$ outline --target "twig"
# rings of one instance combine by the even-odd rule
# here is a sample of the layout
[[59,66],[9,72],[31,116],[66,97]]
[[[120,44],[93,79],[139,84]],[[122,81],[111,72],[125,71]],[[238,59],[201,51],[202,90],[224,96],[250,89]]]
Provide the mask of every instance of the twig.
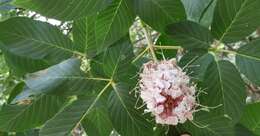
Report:
[[153,42],[151,38],[151,34],[147,27],[147,25],[142,22],[143,28],[144,28],[144,32],[148,45],[149,50],[150,48],[150,52],[152,56],[154,61],[157,62],[158,61],[154,50],[154,46]]

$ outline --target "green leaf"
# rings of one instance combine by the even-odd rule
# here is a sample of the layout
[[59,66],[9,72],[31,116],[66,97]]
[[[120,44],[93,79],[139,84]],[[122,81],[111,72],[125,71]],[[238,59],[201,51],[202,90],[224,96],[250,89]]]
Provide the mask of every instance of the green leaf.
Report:
[[235,127],[235,133],[236,135],[234,136],[258,136],[254,134],[248,129],[242,125],[241,124],[237,124]]
[[8,104],[12,103],[12,102],[18,94],[22,92],[24,88],[25,84],[26,83],[23,82],[19,83],[14,87],[9,95],[8,101],[7,102]]
[[[129,136],[150,135],[154,133],[152,128],[153,128],[152,124],[146,120],[145,116],[142,115],[142,111],[139,111],[135,109],[134,105],[137,100],[133,95],[129,95],[130,91],[136,86],[136,80],[132,78],[137,74],[137,70],[134,65],[131,64],[133,54],[133,50],[131,45],[129,42],[129,38],[122,38],[122,39],[109,48],[107,50],[102,58],[100,65],[103,69],[103,73],[109,78],[113,79],[113,84],[112,82],[113,89],[110,94],[108,101],[108,107],[111,121],[114,127],[117,132],[124,136]],[[140,131],[146,131],[144,133]]]
[[[0,0],[0,12],[2,15],[2,12],[4,12],[7,11],[5,12],[11,11],[9,10],[16,8],[14,6],[10,5],[11,0]],[[1,16],[1,17],[2,17],[3,16]]]
[[178,63],[178,65],[184,69],[196,60],[204,55],[208,53],[209,52],[205,49],[193,49],[189,50],[186,50],[185,54],[183,55]]
[[233,123],[237,123],[239,120],[243,112],[245,105],[246,95],[246,91],[245,84],[240,76],[240,74],[234,65],[228,61],[213,61],[209,66],[206,73],[205,72],[204,82],[206,86],[206,90],[207,94],[204,98],[200,98],[202,99],[202,104],[208,106],[214,107],[219,105],[222,104],[222,106],[218,107],[216,111],[216,113],[211,113],[213,114],[222,115],[230,118]]
[[0,0],[0,6],[6,4],[10,2],[12,0]]
[[193,1],[187,0],[182,0],[183,5],[184,5],[187,16],[187,19],[191,21],[199,23],[199,21],[202,15],[204,10],[205,10],[212,0],[191,0]]
[[86,98],[82,98],[75,101],[71,104],[64,108],[64,110],[55,115],[52,119],[50,119],[40,131],[40,136],[65,136],[69,135],[74,128],[78,126],[77,125],[83,121],[85,117],[89,115],[93,109],[97,104],[100,99],[104,94],[104,93],[110,85],[110,83],[108,83],[101,91],[97,92],[97,93],[94,97]]
[[204,26],[208,28],[211,27],[214,15],[215,8],[218,0],[211,0],[211,3],[209,3],[208,7],[205,9],[204,10],[201,17],[200,16],[200,21],[199,23]]
[[139,70],[132,64],[131,63],[132,60],[134,55],[133,52],[133,44],[132,46],[129,38],[128,35],[122,38],[107,49],[106,51],[92,59],[91,66],[91,73],[97,76],[104,77],[111,79],[112,77],[114,81],[122,81],[130,83],[133,83],[133,79]]
[[137,100],[134,96],[129,94],[131,90],[131,87],[124,83],[115,83],[117,84],[112,84],[113,86],[113,91],[112,91],[108,100],[110,115],[112,122],[117,132],[123,136],[149,136],[153,134],[153,125],[151,121],[146,120],[144,115],[142,115],[142,111],[137,111],[139,110],[135,109],[135,104]]
[[238,67],[241,73],[242,73],[251,81],[255,84],[258,85],[260,85],[260,70],[259,72],[260,64],[260,40],[255,40],[248,44],[241,47],[236,54],[236,64]]
[[165,29],[166,26],[173,23],[186,19],[185,10],[183,6],[181,0],[134,0],[134,6],[133,6],[136,13],[141,19],[153,28],[158,31],[164,33]]
[[1,122],[0,126],[0,130],[9,132],[12,131],[22,131],[42,125],[42,124],[53,116],[63,107],[65,100],[65,99],[61,97],[51,96],[47,96],[43,95],[45,96],[41,96],[32,103],[28,105],[4,105],[1,110],[0,113],[0,122]]
[[211,22],[213,18],[213,14],[215,5],[217,0],[182,0],[184,6],[186,11],[187,17],[188,20],[199,23],[202,25],[207,27],[211,25]]
[[[164,35],[160,35],[156,42],[156,45],[161,46],[178,46],[177,41],[176,43],[175,39],[171,38],[170,36]],[[175,58],[178,50],[177,51],[177,47],[175,50],[162,50],[164,49],[160,50],[161,49],[156,50],[156,55],[158,59],[162,60],[164,56],[167,59]]]
[[0,136],[9,136],[7,132],[0,132]]
[[190,49],[199,48],[209,48],[213,41],[214,40],[210,32],[207,28],[205,28],[194,22],[188,21],[183,21],[185,22],[181,22],[170,25],[167,28],[166,33],[176,40],[182,47]]
[[193,121],[202,128],[200,128],[189,122],[188,122],[183,125],[182,126],[179,131],[184,132],[188,132],[193,136],[233,136],[234,134],[234,128],[232,124],[231,125],[230,120],[223,116],[220,116],[216,114],[213,116],[204,111],[205,112],[200,112],[195,114],[195,118]]
[[32,73],[41,70],[50,66],[50,63],[47,62],[43,60],[33,59],[21,56],[17,56],[9,52],[5,51],[4,50],[5,60],[8,66],[13,73],[18,76],[22,76],[28,73]]
[[[11,66],[21,68],[21,72],[33,72],[40,69],[44,68],[48,65],[52,65],[60,62],[70,57],[75,53],[73,44],[71,40],[67,37],[61,33],[59,29],[47,23],[44,23],[39,21],[35,21],[28,18],[16,17],[0,23],[0,41],[4,44],[0,44],[0,47],[4,52],[6,54],[7,60]],[[29,69],[32,67],[33,70]]]
[[52,94],[65,95],[84,94],[88,91],[91,92],[96,83],[100,83],[101,81],[100,82],[95,80],[95,78],[87,77],[87,74],[83,73],[80,69],[81,62],[77,59],[72,58],[62,62],[62,63],[53,66],[47,69],[31,74],[26,78],[25,82],[29,89],[28,91],[24,91],[19,95],[24,95],[28,96],[28,92],[31,95],[35,95],[43,93]]
[[[19,76],[28,73],[34,72],[47,67],[49,66],[49,64],[43,60],[32,59],[30,58],[19,56],[17,56],[11,53],[6,50],[2,52],[4,52],[4,56],[6,63],[13,73]],[[5,46],[0,40],[0,48],[2,47],[6,47]]]
[[16,136],[39,136],[39,130],[37,129],[30,129],[32,130],[28,130],[24,132],[20,132],[16,133]]
[[131,62],[134,55],[133,52],[133,48],[128,37],[124,37],[126,38],[123,38],[116,43],[104,53],[103,60],[102,68],[106,76],[115,81],[122,81],[130,83],[132,82],[135,75],[137,74],[138,70]]
[[18,7],[28,9],[40,13],[41,15],[66,21],[68,20],[72,20],[89,15],[90,15],[97,12],[105,7],[111,1],[109,0],[54,0],[56,1],[51,0],[47,0],[43,1],[39,0],[25,0],[27,1],[21,0],[14,0],[13,4]]
[[241,119],[240,123],[245,127],[255,134],[258,135],[260,135],[260,118],[259,114],[260,110],[260,103],[255,103],[251,104],[248,104],[245,109],[245,111]]
[[196,81],[204,81],[205,74],[209,65],[214,61],[214,56],[212,54],[208,53],[206,54],[202,55],[204,56],[199,57],[190,63],[186,66],[187,70],[187,72],[191,78],[195,80]]
[[85,118],[81,123],[83,127],[84,127],[86,132],[88,136],[109,136],[113,129],[113,128],[112,124],[110,120],[108,111],[107,106],[104,101],[101,101],[100,99],[99,103],[96,104]]
[[112,44],[121,38],[126,35],[130,27],[134,20],[134,17],[131,10],[128,7],[126,0],[114,0],[112,4],[108,7],[100,12],[99,14],[83,18],[74,22],[73,31],[73,35],[75,42],[82,52],[87,52],[88,57],[89,56],[93,56],[105,50],[108,46]]
[[260,13],[260,8],[258,8],[260,5],[260,1],[258,0],[218,0],[217,5],[215,11],[212,28],[213,35],[221,41],[224,42],[235,42],[241,40],[252,33],[260,25],[260,21],[256,18],[260,17],[259,11]]
[[[80,123],[85,121],[93,116],[92,113],[95,109],[99,101],[104,95],[105,90],[110,86],[109,82],[98,94],[93,97],[86,99],[81,99],[77,100],[62,111],[49,121],[45,125],[40,132],[40,136],[48,136],[65,135],[69,134],[72,130],[74,128]],[[102,58],[101,67],[105,73],[110,79],[112,77],[123,76],[117,73],[122,70],[129,66],[125,64],[125,68],[118,64],[123,62],[121,61],[126,61],[127,57],[125,56],[131,56],[132,48],[129,49],[130,45],[128,40],[123,38],[122,41],[118,41],[118,43],[113,45],[103,54]],[[132,112],[126,115],[126,109],[121,109],[125,111],[121,114],[125,116],[120,119],[125,120],[129,119],[129,116],[135,118],[136,114],[133,110],[133,105],[129,105],[125,105],[126,103],[122,103],[123,101],[117,105],[121,107],[113,107],[113,111],[118,110],[114,108],[119,108],[119,110],[122,108],[122,104],[129,107],[127,112]],[[142,128],[146,128],[149,123],[144,117],[141,119],[145,121],[145,125],[140,122],[142,115],[138,114],[137,120],[133,120],[129,123],[133,123],[134,127]],[[131,133],[126,135],[130,135],[132,133],[136,134],[136,128],[127,127],[127,129],[131,131]],[[124,127],[118,124],[116,128],[118,130],[124,129]],[[116,95],[116,99],[122,99],[122,94]],[[125,100],[135,99],[134,97],[130,97]],[[102,131],[100,127],[96,130],[98,132]],[[116,102],[109,99],[108,103]],[[104,68],[102,65],[111,65]],[[111,117],[109,118],[113,122],[115,116],[113,116],[113,121]],[[99,123],[95,122],[95,125],[99,126]],[[142,135],[138,129],[138,135]],[[110,130],[106,128],[107,133]],[[112,91],[111,95],[116,92]],[[128,78],[124,80],[130,80]],[[152,132],[152,126],[150,129]],[[129,132],[126,131],[122,133]],[[90,123],[89,125],[93,126]],[[105,129],[104,126],[102,129]],[[101,133],[105,133],[105,131]],[[118,90],[115,91],[118,92]]]
[[[8,67],[3,54],[0,50],[1,53],[0,58],[0,73],[6,73],[10,72],[9,67]],[[0,43],[1,44],[1,40]],[[0,46],[1,46],[2,45],[0,45]]]

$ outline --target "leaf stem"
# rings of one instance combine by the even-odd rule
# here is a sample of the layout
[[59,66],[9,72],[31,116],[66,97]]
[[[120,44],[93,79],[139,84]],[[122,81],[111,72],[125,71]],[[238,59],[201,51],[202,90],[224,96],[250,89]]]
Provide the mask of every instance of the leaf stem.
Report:
[[82,57],[86,57],[87,56],[83,53],[77,51],[73,51],[73,53],[77,55]]
[[[172,46],[158,45],[153,45],[153,48],[158,49],[174,50],[182,49],[182,47],[180,46]],[[135,58],[132,62],[133,64],[135,62],[143,56],[150,48],[148,47],[146,47],[145,50],[144,50],[136,57]]]
[[175,50],[182,49],[182,47],[180,46],[173,46],[159,45],[154,45],[154,48],[159,49],[167,49],[172,50],[170,49]]
[[144,29],[144,33],[146,40],[148,44],[148,48],[150,49],[150,52],[152,56],[154,61],[157,62],[158,61],[154,50],[154,46],[151,36],[151,34],[147,26],[143,21],[142,24]]
[[133,64],[135,62],[145,54],[149,49],[149,47],[148,47],[140,53],[132,62]]
[[112,79],[100,78],[85,78],[91,80],[104,81],[110,82],[111,80]]

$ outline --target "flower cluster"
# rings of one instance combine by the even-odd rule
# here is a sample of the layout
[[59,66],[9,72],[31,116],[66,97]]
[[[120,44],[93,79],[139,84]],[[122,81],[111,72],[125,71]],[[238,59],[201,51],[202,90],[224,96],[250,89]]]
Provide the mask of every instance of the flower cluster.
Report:
[[195,87],[190,84],[190,79],[182,69],[176,65],[176,60],[163,60],[165,61],[155,62],[151,61],[145,64],[144,65],[143,71],[140,75],[140,92],[141,97],[147,106],[147,112],[151,112],[155,117],[157,123],[161,124],[176,125],[179,123],[183,123],[188,120],[193,120],[193,115],[192,115],[195,110],[196,101],[195,94]]

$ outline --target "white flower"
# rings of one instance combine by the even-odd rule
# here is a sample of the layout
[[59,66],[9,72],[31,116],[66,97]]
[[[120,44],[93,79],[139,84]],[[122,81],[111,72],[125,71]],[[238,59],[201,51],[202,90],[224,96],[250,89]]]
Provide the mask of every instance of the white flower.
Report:
[[147,108],[145,111],[151,112],[155,117],[157,123],[161,124],[176,125],[179,123],[183,123],[189,120],[193,120],[193,115],[192,115],[195,110],[196,101],[195,94],[195,87],[190,84],[190,79],[182,69],[175,64],[177,63],[173,60],[164,60],[166,61],[154,62],[149,62],[144,65],[143,71],[140,75],[140,88],[141,94],[140,96],[146,104]]

